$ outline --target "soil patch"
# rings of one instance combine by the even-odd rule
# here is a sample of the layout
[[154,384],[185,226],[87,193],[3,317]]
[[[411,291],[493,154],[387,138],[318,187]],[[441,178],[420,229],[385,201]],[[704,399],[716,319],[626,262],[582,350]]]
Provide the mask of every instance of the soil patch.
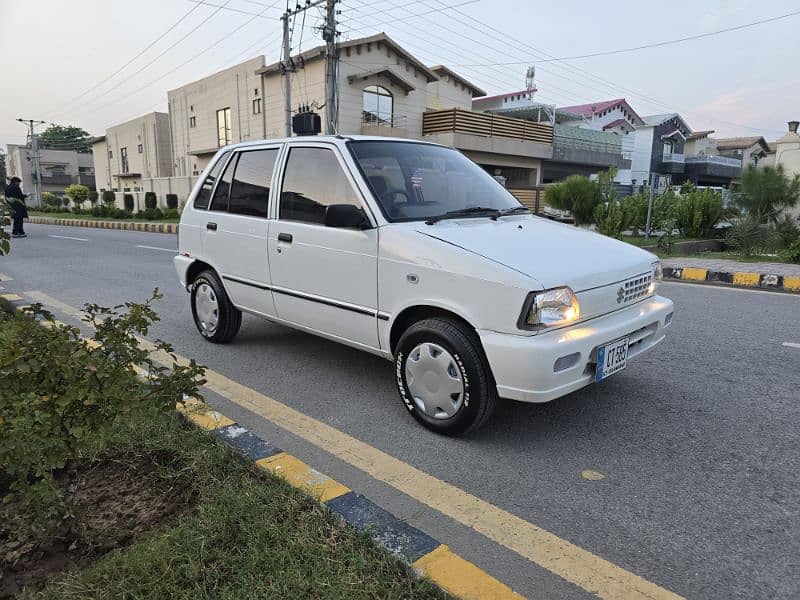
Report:
[[[19,510],[19,502],[12,501],[0,506],[0,599],[14,596],[25,587],[39,588],[49,576],[74,566],[84,566],[110,551],[130,544],[136,537],[165,523],[187,508],[192,503],[191,494],[180,479],[165,480],[157,476],[155,457],[144,453],[136,455],[107,453],[94,461],[74,465],[59,476],[58,483],[69,503],[72,514],[42,541],[34,542],[5,527],[10,521],[9,517]],[[0,497],[6,492],[0,489]]]

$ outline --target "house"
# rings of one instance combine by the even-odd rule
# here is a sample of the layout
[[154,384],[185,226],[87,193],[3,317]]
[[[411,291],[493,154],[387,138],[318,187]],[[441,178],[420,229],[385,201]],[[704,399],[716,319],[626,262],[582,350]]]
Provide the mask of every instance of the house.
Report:
[[485,97],[487,93],[447,67],[442,65],[437,65],[429,68],[438,76],[438,80],[428,83],[426,87],[427,100],[426,107],[431,110],[438,110],[456,107],[471,110],[474,103],[474,98]]
[[719,155],[740,159],[743,165],[750,165],[757,166],[762,159],[766,157],[770,150],[767,141],[761,136],[744,137],[724,138],[715,140],[717,149]]
[[[776,141],[775,162],[776,165],[782,165],[786,174],[790,177],[800,174],[800,134],[798,134],[798,126],[800,122],[791,120],[788,124],[788,132]],[[796,206],[791,212],[795,217],[800,217],[800,206]]]
[[[41,186],[41,191],[62,195],[66,187],[72,184],[80,184],[85,185],[91,189],[95,189],[95,176],[92,154],[73,151],[39,148],[41,171],[38,175]],[[22,187],[26,194],[32,195],[35,190],[34,179],[37,175],[35,171],[30,148],[25,145],[8,144],[7,149],[6,164],[8,177],[16,176],[22,180]],[[41,202],[40,198],[31,197],[28,202],[33,206],[38,206]]]
[[170,137],[169,117],[167,113],[153,112],[108,128],[105,135],[94,139],[92,145],[95,171],[98,175],[97,186],[100,191],[131,192],[144,192],[144,183],[147,179],[168,177],[172,175],[172,149]]

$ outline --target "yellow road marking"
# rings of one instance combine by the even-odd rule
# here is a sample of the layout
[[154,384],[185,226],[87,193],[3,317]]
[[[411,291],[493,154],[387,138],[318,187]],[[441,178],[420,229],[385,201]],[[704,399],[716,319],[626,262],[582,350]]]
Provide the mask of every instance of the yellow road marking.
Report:
[[[544,529],[448,483],[438,479],[384,452],[255,390],[247,387],[209,368],[206,373],[206,387],[227,399],[325,451],[461,524],[473,529],[486,537],[600,598],[626,600],[648,599],[653,600],[676,599],[681,597]],[[81,312],[39,291],[25,292],[26,296],[79,319]],[[172,365],[172,359],[165,353],[153,357]],[[154,345],[147,340],[141,340],[143,347],[153,350]],[[188,364],[187,358],[176,354],[179,363]]]
[[785,290],[794,291],[800,291],[800,276],[784,276],[783,286]]
[[349,492],[349,488],[314,469],[297,458],[285,452],[281,452],[273,456],[257,460],[256,464],[260,467],[286,479],[290,484],[304,490],[322,502],[326,502]]
[[177,404],[176,409],[180,412],[186,415],[187,418],[200,427],[209,431],[232,425],[234,421],[198,400],[193,398],[188,398],[181,404]]
[[686,280],[699,281],[706,281],[707,269],[697,268],[691,268],[687,267],[682,269],[682,279]]
[[440,545],[431,552],[414,562],[412,566],[421,574],[436,582],[439,586],[457,597],[469,600],[481,600],[485,599],[500,600],[522,600],[524,597],[512,591],[509,587],[488,575],[473,564],[452,553],[446,545]]
[[733,276],[733,285],[752,286],[758,286],[760,281],[760,273],[742,272],[735,272]]

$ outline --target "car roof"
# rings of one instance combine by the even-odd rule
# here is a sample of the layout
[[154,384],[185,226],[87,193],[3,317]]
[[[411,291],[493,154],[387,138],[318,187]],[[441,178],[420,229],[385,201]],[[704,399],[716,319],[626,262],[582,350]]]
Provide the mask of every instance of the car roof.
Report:
[[416,143],[430,145],[442,145],[427,141],[414,139],[384,136],[354,135],[309,135],[307,136],[300,136],[276,138],[270,138],[258,140],[250,140],[227,145],[219,150],[229,150],[261,145],[268,143],[284,143],[291,142],[298,143],[313,142],[317,141],[322,142],[331,142],[339,144],[349,141],[390,141],[408,143]]

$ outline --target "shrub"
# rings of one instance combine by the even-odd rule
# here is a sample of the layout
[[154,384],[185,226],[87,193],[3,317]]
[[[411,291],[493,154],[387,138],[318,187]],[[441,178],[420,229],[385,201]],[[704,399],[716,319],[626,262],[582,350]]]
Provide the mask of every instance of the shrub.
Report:
[[56,197],[56,195],[51,192],[42,192],[42,200],[45,206],[60,206],[60,199]]
[[596,206],[593,213],[593,217],[599,233],[619,239],[623,230],[626,229],[625,214],[621,203],[614,198],[608,202]]
[[800,229],[793,218],[788,215],[785,215],[782,220],[778,221],[775,227],[775,233],[781,248],[789,248],[800,236]]
[[726,242],[729,246],[737,251],[740,256],[745,257],[749,257],[762,251],[769,246],[769,231],[760,221],[756,215],[750,215],[740,218],[733,222],[732,226],[728,231],[726,237]]
[[632,229],[633,235],[638,235],[640,229],[644,229],[646,225],[647,213],[648,211],[649,197],[642,194],[638,194],[625,197],[622,201],[622,208],[628,228]]
[[115,204],[116,200],[116,196],[114,192],[109,190],[107,190],[102,193],[102,200],[104,204],[108,205]]
[[798,237],[789,245],[781,252],[781,256],[784,260],[795,263],[800,264],[800,237]]
[[769,221],[775,223],[786,208],[794,207],[800,198],[800,175],[796,174],[792,178],[786,175],[783,165],[756,167],[750,164],[743,172],[741,178],[741,191],[736,198],[737,204],[762,223]]
[[129,219],[133,216],[131,211],[121,209],[117,208],[110,209],[109,216],[116,219]]
[[87,186],[79,184],[72,184],[65,189],[65,193],[73,202],[78,208],[81,208],[83,203],[88,199],[90,190]]
[[167,208],[162,211],[163,213],[163,218],[166,219],[177,219],[179,218],[179,214],[177,209],[173,208]]
[[146,192],[144,201],[146,209],[153,209],[157,208],[157,195],[153,192]]
[[66,196],[64,196],[61,198],[61,202],[65,210],[68,210],[68,207],[70,202],[70,198]]
[[696,237],[707,238],[713,235],[715,225],[719,222],[722,216],[722,198],[721,194],[710,189],[698,190],[693,186],[679,196],[675,206],[675,215],[677,227],[684,237]]
[[158,208],[146,208],[145,210],[137,213],[137,218],[142,218],[148,220],[160,220],[164,218],[163,212]]
[[90,214],[95,217],[107,217],[111,215],[111,212],[115,209],[106,205],[101,205],[97,206],[93,206],[90,211]]
[[93,205],[94,205],[98,202],[99,198],[99,194],[97,191],[91,190],[88,195],[89,202]]
[[170,193],[166,195],[166,205],[168,209],[178,209],[178,195]]
[[123,197],[124,203],[124,207],[126,211],[131,212],[134,210],[134,198],[132,194],[125,193]]
[[556,209],[570,211],[574,217],[576,226],[591,223],[593,209],[600,200],[598,187],[596,183],[581,175],[569,175],[564,181],[548,186],[545,192],[545,199],[548,205]]

